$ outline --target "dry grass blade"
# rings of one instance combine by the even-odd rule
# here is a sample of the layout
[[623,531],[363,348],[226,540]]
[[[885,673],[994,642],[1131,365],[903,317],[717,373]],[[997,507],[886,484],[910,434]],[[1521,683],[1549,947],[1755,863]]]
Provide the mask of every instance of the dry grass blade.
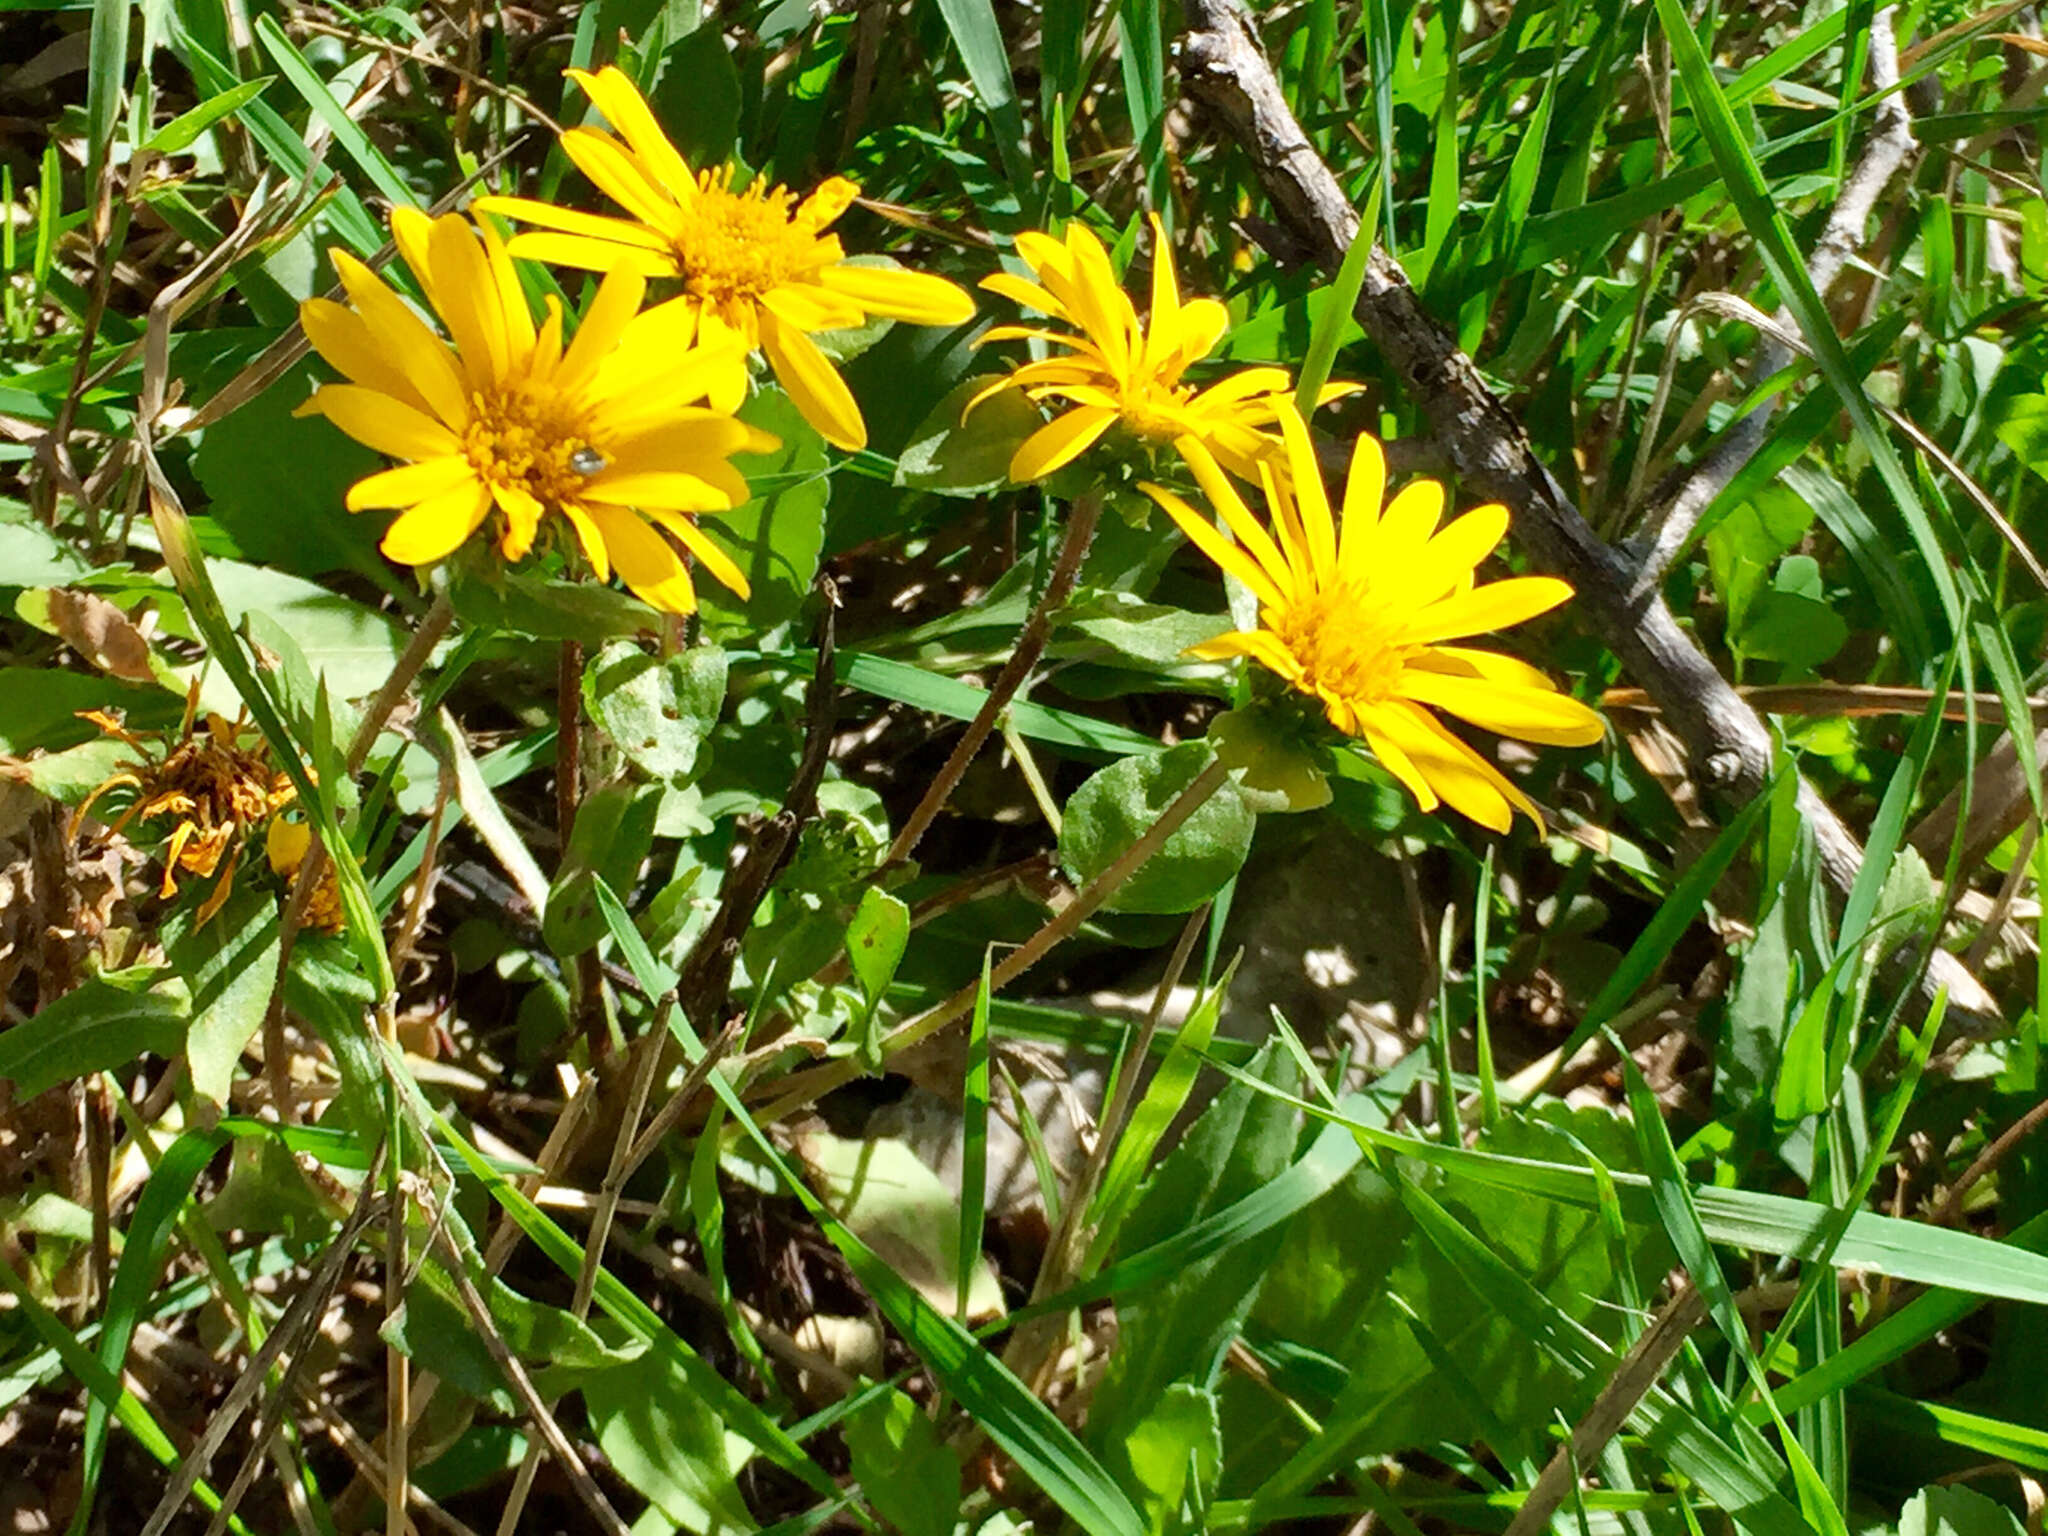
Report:
[[[355,1206],[309,1278],[209,1420],[197,1444],[182,1461],[141,1532],[141,1536],[161,1536],[175,1518],[216,1451],[269,1382],[270,1367],[289,1346],[293,1352],[283,1380],[276,1385],[261,1417],[269,1421],[279,1403],[287,1400],[295,1371],[306,1353],[300,1346],[316,1327],[359,1235],[384,1211],[384,1202],[376,1193],[377,1176],[384,1160],[380,1150]],[[238,1473],[236,1487],[222,1503],[223,1520],[248,1484]],[[259,1458],[268,1437],[267,1429],[255,1437],[249,1458]]]
[[630,1536],[630,1529],[609,1503],[533,1385],[524,1368],[505,1341],[452,1242],[442,1235],[435,1244],[461,1302],[481,1338],[545,1445],[584,1506],[610,1536]]

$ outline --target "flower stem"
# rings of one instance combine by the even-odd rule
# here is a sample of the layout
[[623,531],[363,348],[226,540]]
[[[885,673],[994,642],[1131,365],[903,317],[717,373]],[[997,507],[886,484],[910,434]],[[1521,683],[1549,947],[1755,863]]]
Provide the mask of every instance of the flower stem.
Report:
[[[1080,928],[1224,783],[1230,770],[1214,760],[1122,855],[1095,877],[1033,935],[992,970],[988,978],[991,996],[1029,969]],[[755,1116],[762,1125],[778,1120],[866,1073],[858,1058],[847,1057],[793,1075],[781,1083],[782,1093]],[[967,984],[943,1002],[890,1032],[880,1043],[884,1057],[893,1056],[923,1042],[971,1013],[979,988],[979,982]]]
[[1071,507],[1064,536],[1049,581],[1021,631],[1010,657],[999,673],[980,709],[892,844],[881,867],[882,873],[907,861],[951,795],[998,720],[1041,657],[1051,635],[1054,616],[1071,593],[1095,531],[1105,498],[1100,488],[1079,496]]
[[[567,638],[561,642],[557,684],[558,735],[555,786],[559,858],[566,861],[583,791],[581,764],[581,683],[585,659],[582,644]],[[584,1036],[590,1063],[596,1065],[608,1052],[600,959],[593,945],[574,958],[572,1021]]]
[[[328,854],[316,831],[295,879],[280,919],[280,946],[276,977],[263,1025],[265,1063],[275,1112],[280,1124],[294,1124],[296,1108],[284,1031],[284,986],[290,970],[296,939],[313,897],[326,873]],[[445,592],[437,595],[388,677],[366,708],[344,758],[346,776],[352,778],[360,772],[376,741],[453,621],[453,605]],[[389,1019],[388,998],[379,1013]]]

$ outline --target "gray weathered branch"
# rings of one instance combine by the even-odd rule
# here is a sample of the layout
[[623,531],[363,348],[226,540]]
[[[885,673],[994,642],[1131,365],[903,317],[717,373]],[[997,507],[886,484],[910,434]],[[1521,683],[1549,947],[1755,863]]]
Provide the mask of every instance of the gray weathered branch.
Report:
[[[1561,484],[1536,457],[1518,421],[1488,387],[1448,331],[1424,308],[1398,265],[1378,246],[1370,256],[1355,313],[1361,325],[1412,391],[1464,486],[1511,509],[1520,541],[1538,566],[1569,581],[1577,592],[1576,610],[1655,701],[1685,746],[1693,777],[1730,803],[1746,802],[1764,787],[1773,761],[1772,737],[1762,721],[1678,624],[1659,591],[1638,586],[1634,562],[1598,538]],[[1245,12],[1236,0],[1183,0],[1187,27],[1178,57],[1184,87],[1244,149],[1287,228],[1326,269],[1336,270],[1358,232],[1357,216],[1288,108]],[[1813,828],[1824,874],[1837,893],[1847,893],[1863,864],[1861,844],[1819,795],[1802,780],[1800,811]],[[1953,957],[1938,951],[1927,973],[1928,985],[1948,987],[1951,1019],[1963,1027],[1988,1028],[2000,1019],[1995,1001]]]

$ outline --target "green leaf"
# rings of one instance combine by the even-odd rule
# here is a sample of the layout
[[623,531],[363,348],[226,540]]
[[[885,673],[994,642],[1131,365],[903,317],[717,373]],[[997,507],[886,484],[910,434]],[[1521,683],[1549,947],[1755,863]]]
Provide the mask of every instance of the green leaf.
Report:
[[587,795],[578,807],[569,843],[549,890],[542,925],[542,938],[557,956],[568,959],[595,945],[606,932],[605,920],[597,905],[596,883],[600,878],[611,888],[630,891],[652,843],[661,794],[658,786],[640,786],[620,779]]
[[846,955],[863,992],[863,1006],[857,1038],[864,1063],[872,1072],[882,1070],[882,1057],[876,1013],[901,963],[911,929],[911,910],[900,898],[871,885],[864,890],[859,905],[848,924],[845,936]]
[[[78,717],[81,710],[104,709],[122,712],[132,730],[176,726],[181,713],[179,700],[160,689],[126,684],[104,676],[43,667],[0,667],[0,751],[19,756],[40,748],[58,748],[101,740],[100,728]],[[122,756],[133,759],[135,752],[124,747]]]
[[654,1503],[668,1519],[696,1532],[757,1530],[739,1490],[728,1437],[714,1405],[693,1391],[687,1379],[648,1360],[592,1375],[582,1383],[583,1399],[599,1444],[613,1468],[633,1488]]
[[967,408],[977,396],[1001,383],[1002,375],[978,374],[968,377],[949,391],[919,424],[897,460],[896,484],[956,496],[976,496],[1008,485],[1010,461],[1021,442],[1045,423],[1041,414],[1021,389],[1000,389],[969,412]]
[[[959,720],[974,719],[988,691],[958,679],[942,676],[898,660],[844,649],[835,658],[839,680],[863,692]],[[1107,755],[1157,754],[1159,742],[1126,727],[1035,704],[1020,701],[1009,706],[1009,719],[1020,733],[1038,740]]]
[[1009,50],[997,21],[992,0],[939,0],[939,9],[958,48],[977,96],[989,115],[1004,168],[1021,203],[1034,178],[1026,146],[1025,128],[1011,70]]
[[1964,1486],[1933,1486],[1922,1489],[1908,1500],[1900,1515],[1898,1536],[2021,1536],[2024,1527],[2009,1510],[1984,1494]]
[[124,1066],[146,1053],[170,1058],[183,1047],[192,1001],[181,985],[173,983],[164,990],[131,991],[94,978],[40,1009],[33,1017],[0,1032],[0,1079],[12,1082],[17,1101],[27,1100],[55,1085],[99,1071]]
[[[956,1218],[959,1199],[902,1141],[884,1138],[856,1142],[818,1130],[795,1133],[791,1142],[821,1200],[870,1251],[932,1308],[954,1312],[960,1287]],[[1000,1284],[978,1249],[972,1257],[967,1315],[971,1320],[1000,1316],[1006,1311]]]
[[385,199],[399,207],[417,207],[417,197],[361,125],[344,107],[317,72],[285,34],[273,15],[258,14],[254,29],[256,37],[275,62],[287,83],[303,98],[314,115],[325,125],[344,154],[358,166]]
[[699,646],[664,659],[627,642],[614,642],[589,660],[581,686],[590,714],[630,761],[651,777],[685,783],[696,764],[700,748],[717,720],[727,687],[727,658],[717,646]]
[[[1204,993],[1174,1037],[1165,1059],[1159,1065],[1119,1139],[1102,1178],[1090,1217],[1096,1231],[1094,1258],[1098,1260],[1116,1241],[1162,1137],[1186,1104],[1202,1063],[1202,1055],[1211,1039],[1236,966],[1234,959],[1222,977]],[[1122,1071],[1138,1071],[1141,1064],[1127,1060]]]
[[[1060,835],[1060,860],[1072,878],[1083,884],[1113,863],[1155,823],[1171,802],[1205,770],[1214,754],[1206,744],[1194,741],[1148,757],[1129,757],[1094,774],[1069,798]],[[1210,898],[1240,869],[1249,853],[1255,819],[1235,785],[1226,781],[1105,904],[1110,910],[1140,913],[1188,912]]]
[[107,170],[123,93],[123,83],[128,61],[133,0],[92,0],[89,38],[86,113],[87,137],[86,184],[89,198]]
[[960,1487],[961,1467],[957,1456],[943,1443],[933,1422],[904,1393],[889,1390],[872,1399],[845,1420],[844,1433],[855,1477],[868,1504],[904,1536],[952,1536],[958,1506],[952,1492]]
[[496,560],[486,563],[451,560],[449,596],[458,618],[471,629],[500,630],[544,640],[573,640],[594,648],[611,639],[660,631],[662,619],[652,608],[628,592],[602,584],[549,577],[537,571],[509,570]]
[[721,26],[700,25],[671,44],[661,58],[661,75],[648,100],[673,144],[693,168],[717,166],[731,159],[742,108],[742,86]]
[[1142,1515],[1154,1536],[1163,1536],[1170,1531],[1206,1529],[1199,1515],[1213,1492],[1221,1471],[1223,1448],[1215,1394],[1184,1382],[1168,1387],[1151,1410],[1130,1432],[1120,1451]]
[[902,958],[910,932],[910,909],[903,901],[887,892],[871,887],[865,891],[847,930],[847,952],[849,961],[871,1007],[879,1003],[895,975]]
[[743,600],[700,571],[697,584],[703,630],[710,639],[744,636],[755,638],[799,616],[818,568],[831,485],[825,445],[783,392],[765,388],[751,397],[738,413],[743,420],[780,438],[781,447],[767,455],[738,455],[732,463],[752,481],[776,486],[732,512],[705,515],[698,526],[736,560],[752,591]]
[[86,560],[18,504],[0,501],[0,586],[25,588],[64,585],[92,569]]
[[205,431],[192,460],[193,471],[208,494],[207,514],[229,536],[244,559],[308,578],[345,570],[389,584],[392,569],[376,549],[391,515],[384,513],[347,514],[342,500],[349,485],[383,467],[383,459],[346,436],[323,417],[293,415],[322,379],[310,365],[290,369],[274,384]]
[[265,891],[237,891],[208,923],[169,941],[166,955],[173,969],[191,988],[191,1021],[185,1045],[193,1091],[217,1106],[224,1106],[242,1050],[261,1026],[277,976],[280,941],[278,901]]
[[1770,590],[1759,593],[1749,605],[1742,628],[1730,637],[1734,648],[1750,659],[1777,662],[1800,672],[1814,669],[1838,653],[1851,635],[1848,624],[1827,604],[1810,597],[1782,590]]
[[[136,1325],[150,1312],[151,1295],[161,1271],[166,1244],[201,1172],[228,1138],[226,1130],[185,1132],[163,1151],[127,1223],[120,1260],[107,1294],[97,1357],[112,1378],[120,1379]],[[85,1479],[74,1528],[86,1529],[104,1456],[112,1404],[97,1392],[88,1398],[82,1457]]]
[[143,150],[166,156],[180,154],[191,146],[199,136],[221,119],[235,112],[260,95],[275,77],[261,76],[213,96],[161,126],[144,142]]

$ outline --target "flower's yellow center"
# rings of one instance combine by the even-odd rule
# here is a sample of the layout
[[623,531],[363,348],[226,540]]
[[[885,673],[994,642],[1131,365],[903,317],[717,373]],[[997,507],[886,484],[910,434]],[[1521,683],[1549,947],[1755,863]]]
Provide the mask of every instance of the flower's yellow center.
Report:
[[1190,426],[1182,407],[1191,391],[1162,385],[1150,379],[1140,378],[1129,383],[1119,393],[1119,411],[1122,425],[1135,436],[1152,443],[1170,443],[1188,431]]
[[718,305],[755,299],[782,284],[840,260],[843,253],[835,236],[821,236],[799,217],[793,193],[757,179],[742,192],[731,191],[732,168],[727,167],[698,174],[698,196],[683,209],[684,218],[672,241],[688,293]]
[[1359,703],[1378,703],[1392,696],[1408,658],[1423,647],[1401,643],[1397,617],[1385,593],[1376,593],[1364,584],[1347,584],[1318,592],[1307,601],[1266,613],[1267,625],[1305,669],[1299,686],[1306,691]]
[[522,488],[549,509],[578,498],[582,482],[604,464],[603,450],[592,443],[584,413],[558,391],[532,379],[515,379],[490,390],[472,394],[470,420],[463,436],[463,452],[479,478],[488,485]]

